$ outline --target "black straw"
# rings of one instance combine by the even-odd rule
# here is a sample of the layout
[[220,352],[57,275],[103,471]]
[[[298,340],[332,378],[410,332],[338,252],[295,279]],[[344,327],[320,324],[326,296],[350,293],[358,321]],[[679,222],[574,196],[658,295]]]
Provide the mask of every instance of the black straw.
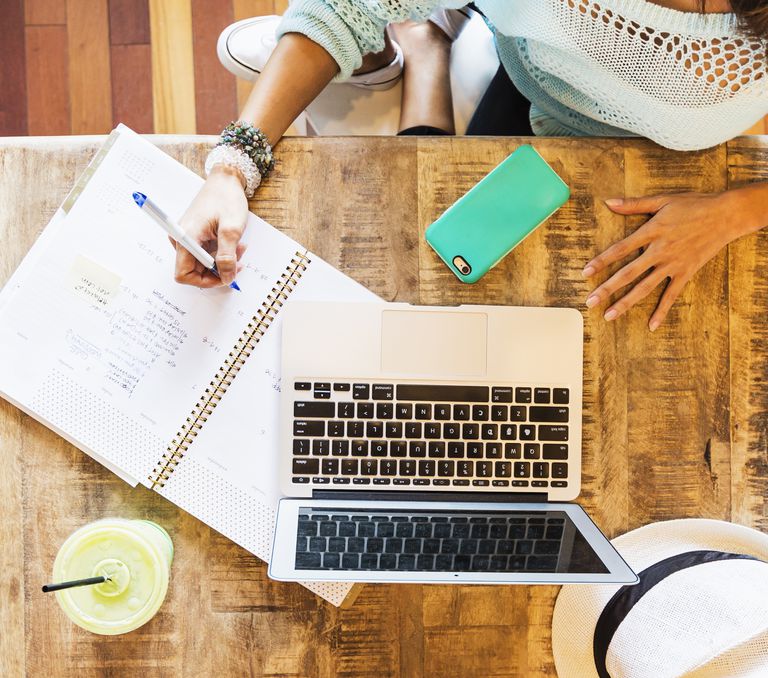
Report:
[[64,589],[97,584],[109,581],[109,577],[99,576],[100,577],[95,577],[52,584],[42,586],[42,592],[52,592]]

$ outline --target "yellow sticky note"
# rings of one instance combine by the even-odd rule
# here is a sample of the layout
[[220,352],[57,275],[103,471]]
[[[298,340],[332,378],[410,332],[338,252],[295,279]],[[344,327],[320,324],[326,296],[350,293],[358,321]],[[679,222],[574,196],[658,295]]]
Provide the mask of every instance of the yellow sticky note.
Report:
[[69,279],[70,290],[96,307],[105,307],[117,293],[121,282],[121,277],[83,255],[77,255],[70,270]]

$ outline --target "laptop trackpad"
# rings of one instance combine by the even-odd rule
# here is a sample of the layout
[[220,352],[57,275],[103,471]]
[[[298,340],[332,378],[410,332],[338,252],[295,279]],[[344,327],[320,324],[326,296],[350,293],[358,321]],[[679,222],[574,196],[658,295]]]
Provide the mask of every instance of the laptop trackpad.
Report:
[[449,312],[451,311],[382,311],[382,372],[428,376],[447,380],[459,376],[486,376],[487,332],[487,314],[481,313]]

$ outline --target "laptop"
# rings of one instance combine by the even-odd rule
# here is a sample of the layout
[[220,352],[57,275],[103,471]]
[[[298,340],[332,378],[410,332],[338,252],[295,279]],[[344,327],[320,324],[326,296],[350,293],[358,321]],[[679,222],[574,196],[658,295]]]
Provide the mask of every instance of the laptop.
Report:
[[423,307],[397,303],[346,303],[292,302],[283,308],[279,473],[283,499],[279,501],[270,577],[286,581],[513,583],[636,583],[637,577],[579,505],[571,502],[580,492],[583,320],[575,309],[483,306]]

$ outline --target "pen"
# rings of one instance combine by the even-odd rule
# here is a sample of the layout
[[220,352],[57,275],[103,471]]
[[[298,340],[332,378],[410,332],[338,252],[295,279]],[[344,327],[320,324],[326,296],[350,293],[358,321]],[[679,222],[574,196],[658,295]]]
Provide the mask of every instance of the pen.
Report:
[[[170,237],[190,253],[194,258],[220,278],[214,258],[198,243],[192,239],[183,231],[179,225],[171,221],[167,215],[150,199],[145,194],[138,192],[133,192],[133,198],[136,204],[168,233]],[[234,281],[228,286],[240,292],[239,286]]]

